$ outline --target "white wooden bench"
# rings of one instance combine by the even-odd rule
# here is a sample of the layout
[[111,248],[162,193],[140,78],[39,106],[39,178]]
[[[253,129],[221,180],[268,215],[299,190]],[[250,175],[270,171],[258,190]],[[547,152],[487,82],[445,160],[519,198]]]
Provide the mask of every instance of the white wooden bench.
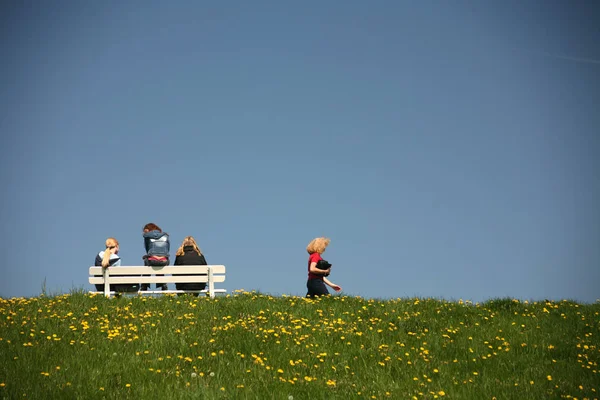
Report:
[[[89,283],[94,285],[97,284],[104,285],[104,291],[91,291],[91,293],[103,294],[107,297],[115,293],[110,286],[116,284],[140,284],[138,285],[157,283],[207,283],[206,288],[202,290],[141,290],[132,293],[143,294],[195,293],[208,293],[211,298],[215,297],[215,293],[226,293],[226,289],[215,289],[214,284],[225,281],[225,266],[221,265],[200,265],[196,266],[166,266],[162,267],[146,266],[125,266],[109,267],[105,268],[93,266],[89,268]],[[156,275],[166,275],[164,276],[154,276]]]

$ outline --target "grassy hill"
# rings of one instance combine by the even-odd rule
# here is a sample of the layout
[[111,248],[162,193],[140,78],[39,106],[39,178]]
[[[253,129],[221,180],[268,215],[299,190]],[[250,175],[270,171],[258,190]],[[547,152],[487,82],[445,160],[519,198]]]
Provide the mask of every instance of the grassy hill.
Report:
[[227,399],[327,399],[334,398],[389,399],[596,399],[600,397],[600,304],[579,304],[569,301],[531,303],[502,298],[481,304],[427,299],[370,300],[357,297],[330,297],[313,301],[297,297],[275,297],[253,292],[237,292],[230,296],[214,299],[177,296],[106,298],[79,293],[50,297],[0,299],[0,398],[7,399]]

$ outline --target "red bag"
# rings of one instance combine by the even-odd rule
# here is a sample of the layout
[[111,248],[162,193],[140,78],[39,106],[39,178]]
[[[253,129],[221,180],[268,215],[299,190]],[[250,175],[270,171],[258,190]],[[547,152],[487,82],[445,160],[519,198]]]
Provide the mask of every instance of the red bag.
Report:
[[168,257],[164,256],[159,256],[153,255],[147,257],[147,264],[150,266],[165,266],[169,264],[169,260]]

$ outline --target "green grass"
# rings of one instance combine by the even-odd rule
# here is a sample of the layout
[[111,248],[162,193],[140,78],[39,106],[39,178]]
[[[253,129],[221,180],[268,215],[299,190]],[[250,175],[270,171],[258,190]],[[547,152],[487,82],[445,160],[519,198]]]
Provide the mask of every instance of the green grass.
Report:
[[571,301],[530,303],[511,299],[498,299],[479,304],[431,299],[370,300],[357,297],[331,297],[313,301],[297,297],[275,297],[253,292],[239,292],[215,299],[171,296],[106,298],[77,292],[49,297],[0,299],[0,398],[7,399],[164,399],[328,399],[332,398],[391,399],[558,399],[562,398],[593,399],[600,398],[600,304],[578,304]]

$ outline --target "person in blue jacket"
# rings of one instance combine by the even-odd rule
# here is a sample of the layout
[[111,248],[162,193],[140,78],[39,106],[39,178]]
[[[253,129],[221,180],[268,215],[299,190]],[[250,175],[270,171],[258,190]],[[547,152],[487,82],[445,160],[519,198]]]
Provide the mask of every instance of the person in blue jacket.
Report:
[[[163,231],[160,227],[153,223],[148,223],[143,228],[143,235],[146,254],[143,258],[145,266],[164,266],[169,265],[169,256],[170,246],[169,235]],[[167,290],[169,286],[165,283],[157,283],[155,288],[163,290]],[[144,283],[142,286],[142,290],[149,290],[149,285]]]

